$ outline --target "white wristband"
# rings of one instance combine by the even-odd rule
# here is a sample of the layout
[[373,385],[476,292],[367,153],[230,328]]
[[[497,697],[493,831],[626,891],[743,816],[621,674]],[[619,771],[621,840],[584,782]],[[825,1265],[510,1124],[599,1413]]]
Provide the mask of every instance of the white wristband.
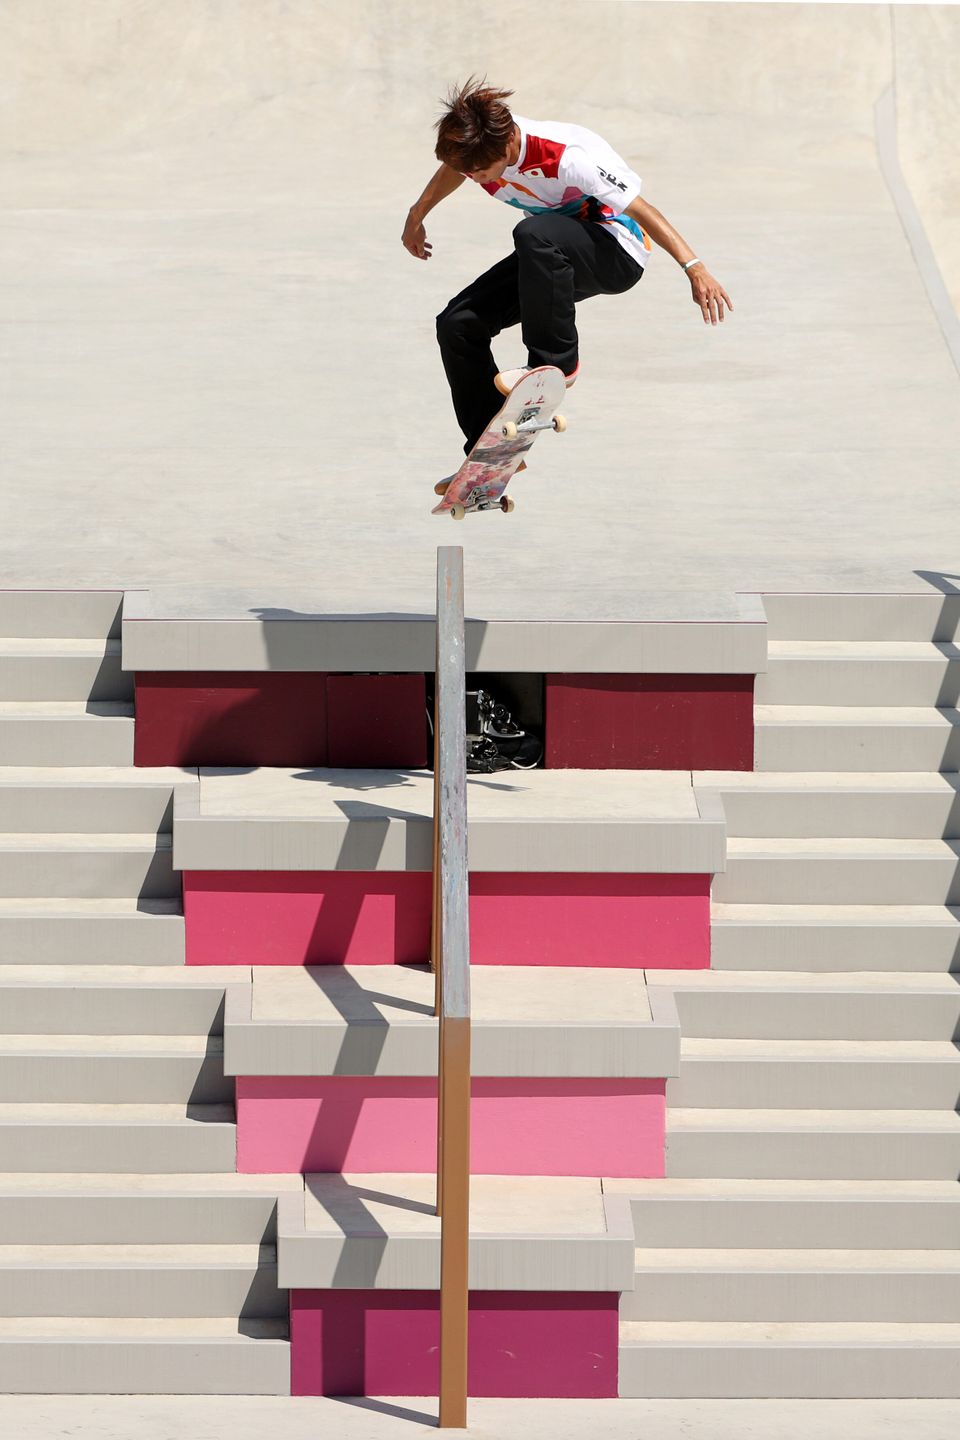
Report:
[[683,268],[685,272],[689,270],[694,264],[702,263],[698,258],[694,258],[684,264],[682,268]]

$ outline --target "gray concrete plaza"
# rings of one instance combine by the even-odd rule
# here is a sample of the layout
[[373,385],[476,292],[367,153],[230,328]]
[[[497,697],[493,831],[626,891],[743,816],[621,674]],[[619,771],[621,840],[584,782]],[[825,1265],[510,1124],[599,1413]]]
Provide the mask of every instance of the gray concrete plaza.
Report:
[[[318,586],[344,610],[431,605],[435,544],[463,540],[472,601],[549,614],[554,604],[605,616],[643,610],[642,592],[951,587],[960,569],[955,520],[960,388],[949,332],[960,291],[956,169],[950,163],[960,104],[949,77],[960,48],[960,10],[951,6],[556,3],[545,34],[532,0],[432,3],[170,0],[161,5],[123,0],[8,0],[0,17],[5,138],[0,170],[3,207],[4,422],[0,570],[4,586],[176,585],[233,587],[269,606],[288,587]],[[511,215],[466,186],[429,217],[430,263],[414,261],[399,244],[404,215],[434,167],[430,130],[444,89],[473,69],[515,88],[518,113],[575,119],[598,130],[636,166],[650,199],[703,256],[736,305],[724,325],[705,326],[679,267],[660,249],[628,297],[601,297],[580,308],[583,377],[569,399],[570,432],[539,441],[529,473],[516,481],[517,515],[472,517],[461,530],[429,515],[433,480],[449,472],[461,449],[433,336],[433,318],[449,296],[511,248]],[[522,361],[517,330],[496,347],[502,365]],[[902,173],[904,215],[889,182],[891,163]]]
[[[471,1402],[469,1431],[476,1440],[879,1440],[952,1440],[960,1423],[960,1401],[621,1400],[609,1401],[478,1400]],[[286,1440],[396,1440],[436,1433],[436,1400],[337,1400],[260,1397],[21,1396],[0,1398],[0,1431],[23,1440],[182,1440],[262,1440],[264,1433]]]

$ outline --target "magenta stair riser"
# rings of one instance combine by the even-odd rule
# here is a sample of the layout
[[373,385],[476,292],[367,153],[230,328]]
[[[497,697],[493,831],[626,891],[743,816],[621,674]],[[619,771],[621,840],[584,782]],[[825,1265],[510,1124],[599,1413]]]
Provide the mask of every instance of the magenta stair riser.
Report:
[[[183,874],[187,965],[266,965],[419,963],[428,958],[431,903],[431,876],[422,872],[238,872],[187,871]],[[706,968],[709,964],[709,875],[514,874],[486,872],[471,875],[470,921],[471,961],[476,964],[675,968]]]
[[[617,1395],[618,1345],[618,1294],[474,1292],[470,1296],[469,1341],[469,1393],[474,1396],[505,1397],[605,1398]],[[439,1296],[433,1291],[293,1290],[290,1297],[291,1337],[291,1390],[294,1395],[368,1395],[421,1396],[438,1394]]]

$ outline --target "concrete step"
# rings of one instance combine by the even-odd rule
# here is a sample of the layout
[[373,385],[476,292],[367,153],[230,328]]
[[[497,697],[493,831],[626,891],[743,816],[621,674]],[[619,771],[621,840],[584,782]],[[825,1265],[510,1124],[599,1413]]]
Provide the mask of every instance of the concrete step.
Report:
[[960,1115],[951,1111],[869,1110],[746,1110],[711,1108],[676,1108],[668,1110],[666,1170],[671,1177],[697,1177],[799,1179],[911,1179],[954,1180],[960,1172]]
[[[441,1272],[441,1219],[435,1214],[436,1183],[434,1174],[345,1174],[331,1172],[305,1175],[303,1196],[284,1195],[279,1198],[277,1228],[280,1285],[299,1290],[437,1291]],[[631,1287],[634,1269],[634,1239],[626,1202],[606,1203],[599,1179],[591,1177],[488,1175],[471,1176],[469,1289],[483,1291],[618,1293]]]
[[936,839],[881,839],[730,837],[727,846],[727,869],[713,881],[712,896],[717,903],[733,904],[950,905],[960,903],[960,841]]
[[238,1316],[245,1318],[275,1318],[287,1312],[287,1294],[278,1290],[276,1248],[268,1245],[188,1244],[176,1245],[140,1244],[18,1245],[0,1245],[0,1314],[11,1317],[51,1316],[144,1317]]
[[950,974],[849,973],[804,975],[790,972],[732,971],[663,971],[657,972],[658,983],[674,991],[683,1038],[800,1041],[950,1041],[960,1035],[960,977]]
[[1,965],[0,970],[0,1031],[10,1035],[177,1035],[200,1036],[222,1034],[225,986],[249,976],[249,971],[208,967],[161,967],[147,974],[136,966],[31,966]]
[[604,1192],[629,1196],[637,1242],[645,1247],[680,1247],[806,1249],[955,1249],[960,1235],[960,1184],[955,1181],[895,1181],[710,1179],[604,1180]]
[[145,1173],[139,1174],[26,1172],[0,1175],[0,1233],[8,1245],[183,1244],[257,1244],[275,1241],[277,1197],[289,1191],[302,1195],[303,1181],[300,1175],[244,1175],[233,1173]]
[[19,638],[71,637],[76,638],[119,638],[123,595],[122,591],[68,590],[1,590],[0,595],[0,636]]
[[0,1103],[178,1103],[187,1104],[234,1103],[235,1082],[223,1074],[223,1037],[140,1035],[23,1035],[0,1035]]
[[0,705],[0,766],[133,766],[134,705],[124,702],[102,701],[46,701],[20,702],[2,701]]
[[97,898],[172,898],[180,894],[180,876],[172,869],[172,843],[170,834],[112,834],[20,833],[0,833],[0,896],[7,898],[58,897]]
[[913,594],[791,593],[769,593],[762,596],[770,641],[803,640],[879,641],[889,643],[899,641],[953,641],[960,623],[960,594],[918,593]]
[[47,1104],[0,1104],[0,1151],[5,1169],[12,1171],[101,1172],[122,1173],[234,1171],[236,1155],[234,1107],[225,1105],[123,1104]]
[[693,781],[698,795],[710,791],[721,796],[728,837],[851,837],[924,839],[955,838],[960,832],[960,776],[951,772],[753,772],[694,772]]
[[134,676],[121,670],[121,640],[47,639],[7,639],[0,636],[0,701],[133,701]]
[[635,1290],[623,1294],[620,1314],[624,1320],[813,1322],[848,1321],[939,1322],[960,1323],[960,1249],[937,1250],[685,1249],[640,1249],[636,1253]]
[[960,1398],[960,1325],[947,1323],[894,1323],[648,1322],[628,1321],[620,1324],[620,1396],[639,1398]]
[[953,642],[916,641],[776,640],[768,642],[768,672],[757,676],[754,701],[762,705],[871,706],[955,706],[960,698],[960,648]]
[[187,1394],[290,1395],[290,1352],[287,1321],[279,1319],[176,1318],[172,1319],[75,1318],[63,1317],[26,1319],[18,1317],[0,1321],[0,1394]]
[[720,1039],[684,1039],[679,1078],[667,1079],[667,1105],[691,1108],[719,1107],[728,1108],[791,1108],[956,1110],[960,1105],[960,1046],[953,1042]]
[[171,832],[174,795],[177,786],[196,786],[196,773],[173,768],[87,767],[45,767],[13,766],[0,769],[0,814],[5,832],[142,833]]
[[182,905],[178,898],[152,900],[116,897],[104,899],[33,897],[26,899],[0,899],[0,953],[8,964],[19,966],[143,966],[184,967],[185,938]]
[[[437,1022],[434,1014],[435,978],[426,965],[253,966],[251,985],[234,984],[228,991],[223,1029],[225,1073],[236,1076],[435,1076],[437,1067]],[[471,1074],[484,1077],[659,1079],[678,1070],[680,1035],[675,1009],[637,968],[590,968],[589,985],[576,967],[478,965],[471,976]]]
[[777,706],[755,705],[755,769],[762,771],[956,771],[960,768],[960,715],[955,707],[879,707]]
[[749,905],[714,902],[711,908],[711,966],[716,970],[792,971],[938,973],[960,970],[960,906]]

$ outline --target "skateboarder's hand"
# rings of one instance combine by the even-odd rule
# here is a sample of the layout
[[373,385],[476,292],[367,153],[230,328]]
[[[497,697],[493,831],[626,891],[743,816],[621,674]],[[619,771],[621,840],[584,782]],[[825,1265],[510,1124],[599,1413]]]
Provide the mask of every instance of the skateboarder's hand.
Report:
[[407,251],[416,258],[429,259],[432,251],[432,245],[427,241],[425,229],[422,221],[412,209],[408,215],[402,236],[402,242]]
[[722,286],[703,265],[698,265],[687,271],[691,284],[694,303],[700,306],[705,324],[715,324],[724,320],[724,304],[732,312],[732,302]]

